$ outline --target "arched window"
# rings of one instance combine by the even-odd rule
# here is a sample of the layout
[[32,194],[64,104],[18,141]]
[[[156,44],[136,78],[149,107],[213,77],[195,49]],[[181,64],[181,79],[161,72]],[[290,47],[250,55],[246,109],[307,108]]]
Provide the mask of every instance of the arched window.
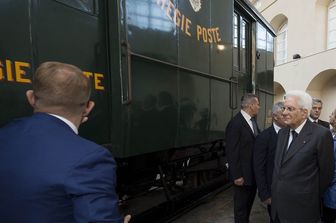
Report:
[[335,48],[336,46],[336,1],[334,0],[332,0],[329,6],[328,11],[328,40],[327,47],[328,49]]
[[282,25],[277,33],[276,42],[276,65],[278,65],[286,62],[287,60],[287,22]]

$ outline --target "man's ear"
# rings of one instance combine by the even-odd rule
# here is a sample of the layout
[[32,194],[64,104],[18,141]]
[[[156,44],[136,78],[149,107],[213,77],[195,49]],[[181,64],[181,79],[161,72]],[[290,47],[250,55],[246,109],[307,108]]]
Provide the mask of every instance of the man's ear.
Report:
[[32,90],[28,90],[27,92],[26,90],[26,95],[28,103],[34,108],[35,108],[36,100],[34,93],[34,91]]
[[88,116],[91,111],[95,105],[96,104],[92,101],[88,101],[88,102],[84,111],[82,115],[83,117]]
[[277,121],[278,121],[278,116],[274,114],[272,114],[272,118]]
[[93,101],[89,101],[86,106],[84,112],[82,114],[82,118],[81,123],[83,123],[87,121],[88,120],[88,116],[91,111],[93,108],[95,104]]

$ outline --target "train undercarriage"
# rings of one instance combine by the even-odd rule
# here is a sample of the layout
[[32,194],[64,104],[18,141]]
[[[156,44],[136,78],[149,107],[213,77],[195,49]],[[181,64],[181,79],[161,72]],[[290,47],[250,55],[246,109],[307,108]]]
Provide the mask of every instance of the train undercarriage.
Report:
[[[125,214],[131,213],[134,217],[132,221],[141,222],[148,218],[152,219],[152,215],[159,211],[160,216],[168,217],[179,211],[198,199],[215,190],[228,184],[229,180],[228,168],[223,147],[223,141],[217,141],[210,144],[197,145],[192,147],[180,148],[138,157],[134,157],[128,160],[119,161],[118,180],[118,191],[120,196],[121,208],[121,212]],[[146,161],[151,160],[151,162]]]

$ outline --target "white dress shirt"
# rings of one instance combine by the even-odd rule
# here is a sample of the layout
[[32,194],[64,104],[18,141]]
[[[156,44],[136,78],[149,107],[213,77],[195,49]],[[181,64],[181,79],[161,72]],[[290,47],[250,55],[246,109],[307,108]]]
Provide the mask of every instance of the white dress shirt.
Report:
[[317,123],[318,121],[318,119],[314,120],[314,118],[313,120],[310,116],[308,117],[311,122]]
[[287,150],[288,149],[293,139],[293,137],[291,133],[292,130],[293,130],[299,135],[300,132],[307,121],[307,118],[300,126],[295,129],[291,129],[290,128],[289,134],[289,138],[287,146]]
[[241,114],[242,114],[245,120],[246,120],[250,127],[252,131],[253,132],[254,132],[253,127],[252,120],[251,119],[252,117],[247,113],[243,110],[241,110]]
[[281,128],[282,127],[280,127],[273,122],[273,126],[276,132],[277,134]]

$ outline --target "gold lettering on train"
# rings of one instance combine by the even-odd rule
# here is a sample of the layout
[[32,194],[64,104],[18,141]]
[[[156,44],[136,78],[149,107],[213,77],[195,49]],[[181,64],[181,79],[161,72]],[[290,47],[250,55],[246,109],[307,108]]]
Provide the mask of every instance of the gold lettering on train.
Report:
[[97,90],[104,90],[104,86],[102,84],[102,80],[104,77],[104,75],[100,73],[95,73],[84,71],[83,74],[87,77],[93,80],[94,88]]
[[31,83],[31,80],[27,78],[25,78],[26,73],[26,69],[28,69],[30,68],[30,64],[25,62],[22,62],[16,61],[14,62],[15,66],[16,81],[22,83]]
[[180,30],[184,33],[189,36],[191,36],[190,29],[192,23],[191,20],[179,11],[170,0],[157,0],[156,2],[159,7],[161,7],[161,8],[169,20],[170,20],[174,23],[176,27],[180,28]]
[[5,62],[6,66],[7,79],[8,81],[12,81],[13,82],[14,80],[12,70],[12,62],[10,60],[6,60]]
[[100,90],[104,90],[104,86],[102,84],[102,82],[101,82],[104,77],[104,75],[100,73],[94,73],[94,77],[95,89]]
[[[25,62],[18,61],[14,61],[14,63],[10,60],[5,60],[3,64],[3,61],[0,61],[0,81],[4,81],[5,80],[9,82],[27,83],[31,83],[31,81],[27,76],[27,69],[30,69],[30,64]],[[13,67],[13,63],[14,65],[14,70]]]
[[[171,0],[156,0],[157,5],[160,7],[170,21],[171,20],[175,25],[175,26],[188,36],[191,37],[193,36],[190,30],[191,30],[192,24],[193,24],[191,20],[186,16],[177,8],[175,6]],[[197,40],[204,43],[216,43],[216,44],[221,42],[220,32],[220,28],[218,27],[204,27],[198,24],[196,24],[196,31],[195,35]]]
[[83,74],[88,78],[92,78],[93,77],[93,73],[84,71]]
[[198,25],[197,26],[197,39],[198,41],[202,41],[205,43],[217,43],[221,42],[220,34],[219,33],[219,29],[218,27],[214,28],[208,28],[202,27]]
[[0,60],[0,81],[5,79],[4,73],[4,69],[3,71],[4,67],[4,66],[2,62]]
[[[5,81],[10,82],[26,84],[31,84],[32,82],[31,78],[33,78],[27,73],[30,73],[31,67],[30,63],[19,61],[12,61],[8,59],[4,60],[0,60],[0,81],[3,82]],[[100,73],[84,71],[83,74],[89,78],[92,82],[94,89],[97,90],[101,91],[105,90],[103,83],[104,75],[105,74]]]

